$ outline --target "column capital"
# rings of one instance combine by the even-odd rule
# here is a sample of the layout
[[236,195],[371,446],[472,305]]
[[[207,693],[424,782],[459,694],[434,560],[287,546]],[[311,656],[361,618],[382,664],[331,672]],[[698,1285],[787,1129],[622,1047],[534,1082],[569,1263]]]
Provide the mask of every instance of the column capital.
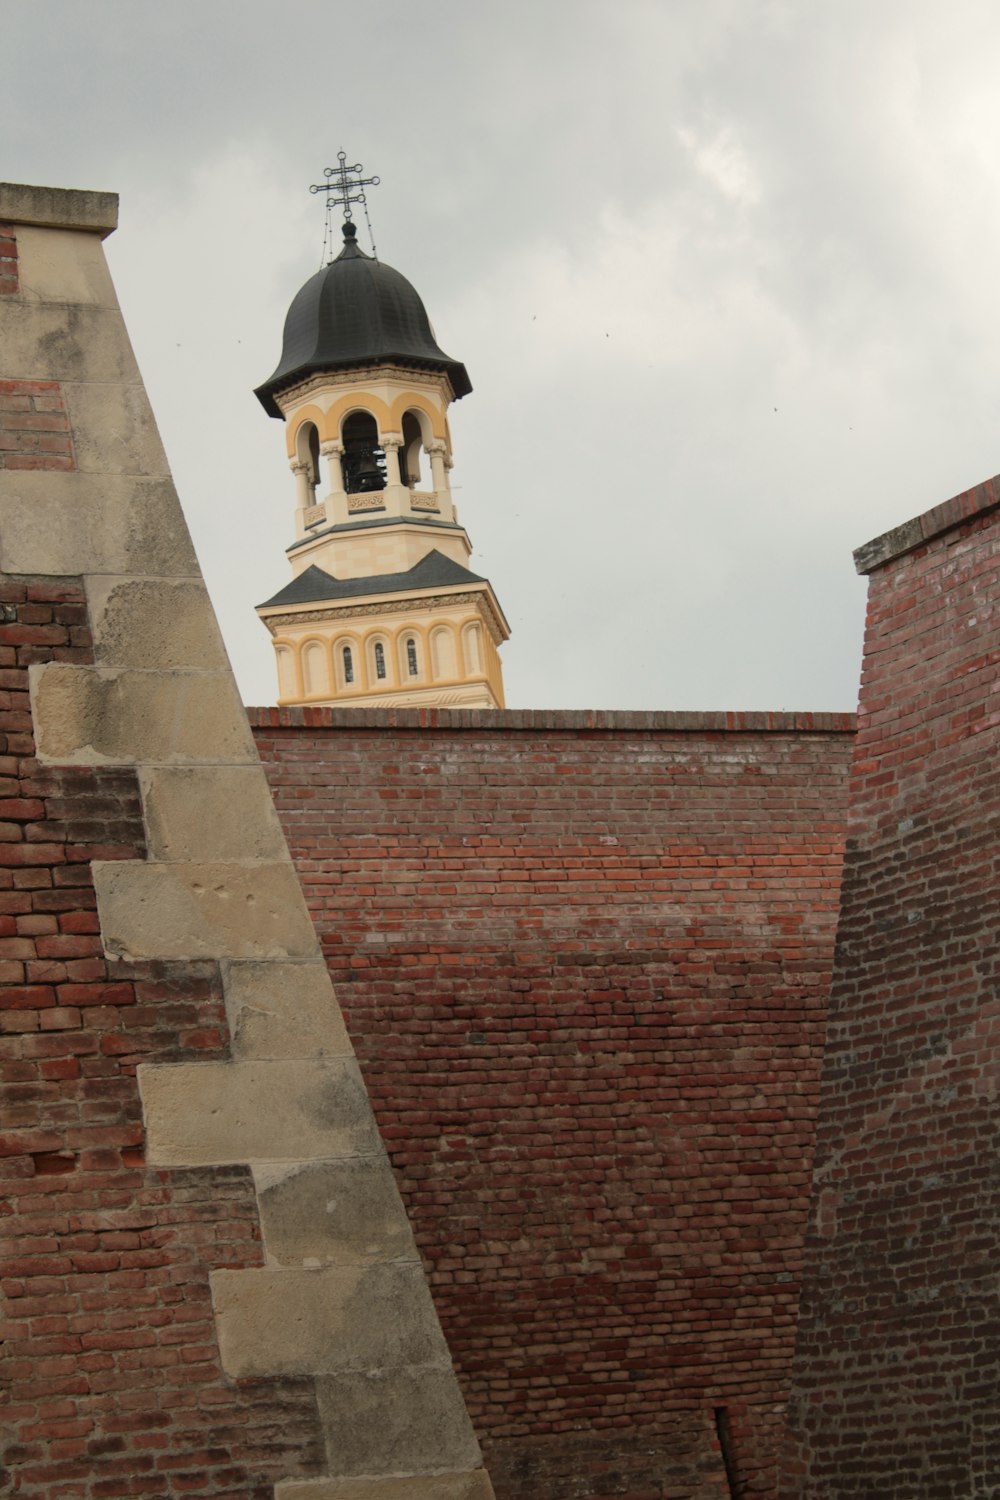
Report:
[[344,453],[344,445],[338,440],[324,440],[320,445],[320,452],[323,457],[330,458],[339,458]]

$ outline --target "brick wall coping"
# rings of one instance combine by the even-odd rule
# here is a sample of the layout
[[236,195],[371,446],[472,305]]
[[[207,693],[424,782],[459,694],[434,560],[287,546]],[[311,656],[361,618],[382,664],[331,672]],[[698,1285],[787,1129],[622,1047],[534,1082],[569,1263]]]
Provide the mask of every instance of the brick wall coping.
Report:
[[118,227],[118,195],[114,193],[44,187],[0,182],[0,222],[95,232],[104,239]]
[[771,712],[713,712],[592,710],[505,710],[420,708],[272,707],[248,707],[249,724],[255,729],[359,729],[423,729],[558,732],[594,731],[854,734],[857,716],[847,713]]
[[1000,474],[945,501],[898,527],[886,532],[858,548],[853,554],[857,572],[864,575],[976,516],[985,514],[1000,505]]

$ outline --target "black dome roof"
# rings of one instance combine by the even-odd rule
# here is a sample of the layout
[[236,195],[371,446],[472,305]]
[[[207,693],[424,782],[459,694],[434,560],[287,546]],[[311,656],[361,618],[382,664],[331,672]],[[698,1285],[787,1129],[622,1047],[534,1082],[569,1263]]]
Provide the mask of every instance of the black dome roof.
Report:
[[292,302],[285,321],[282,355],[275,373],[255,391],[270,416],[282,416],[273,396],[313,371],[386,363],[442,370],[448,375],[457,399],[473,389],[464,365],[445,354],[436,343],[423,303],[413,286],[398,271],[367,256],[356,244],[354,224],[344,223],[345,244],[339,256],[306,282]]

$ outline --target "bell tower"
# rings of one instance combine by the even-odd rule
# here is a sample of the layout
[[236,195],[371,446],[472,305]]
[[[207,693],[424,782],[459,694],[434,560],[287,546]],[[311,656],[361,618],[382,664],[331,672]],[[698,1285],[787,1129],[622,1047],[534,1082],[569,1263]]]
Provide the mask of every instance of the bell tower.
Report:
[[268,413],[286,423],[287,451],[296,489],[295,538],[288,550],[294,579],[256,610],[272,636],[278,668],[279,704],[416,705],[502,707],[504,703],[499,647],[510,632],[489,581],[468,568],[471,544],[451,498],[449,404],[472,391],[465,367],[439,349],[419,294],[401,274],[360,249],[349,208],[377,178],[363,179],[340,152],[338,168],[327,169],[327,209],[343,207],[343,248],[299,290],[288,311],[279,367],[255,392]]

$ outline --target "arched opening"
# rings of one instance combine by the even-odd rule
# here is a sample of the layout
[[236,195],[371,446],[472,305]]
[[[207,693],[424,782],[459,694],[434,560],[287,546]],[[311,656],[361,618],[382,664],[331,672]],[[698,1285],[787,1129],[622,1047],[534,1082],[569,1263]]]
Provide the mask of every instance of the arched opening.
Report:
[[343,455],[341,459],[345,491],[349,494],[376,492],[386,487],[386,465],[384,452],[380,445],[377,425],[370,413],[360,410],[351,413],[344,422],[342,430]]
[[402,421],[402,446],[400,450],[400,465],[402,482],[412,489],[418,487],[421,482],[420,456],[423,445],[423,436],[421,424],[415,412],[411,410],[404,413]]
[[314,492],[320,481],[320,442],[317,427],[312,421],[302,422],[296,434],[295,441],[296,456],[298,461],[307,465],[307,477],[309,483]]
[[379,680],[385,680],[387,675],[385,649],[382,642],[378,641],[374,645],[373,653],[374,657],[375,676]]
[[354,663],[352,649],[349,645],[345,645],[342,649],[341,654],[341,666],[343,681],[345,685],[351,685],[354,681]]
[[416,639],[411,636],[406,639],[405,647],[407,675],[411,677],[417,677],[419,674],[419,666]]

